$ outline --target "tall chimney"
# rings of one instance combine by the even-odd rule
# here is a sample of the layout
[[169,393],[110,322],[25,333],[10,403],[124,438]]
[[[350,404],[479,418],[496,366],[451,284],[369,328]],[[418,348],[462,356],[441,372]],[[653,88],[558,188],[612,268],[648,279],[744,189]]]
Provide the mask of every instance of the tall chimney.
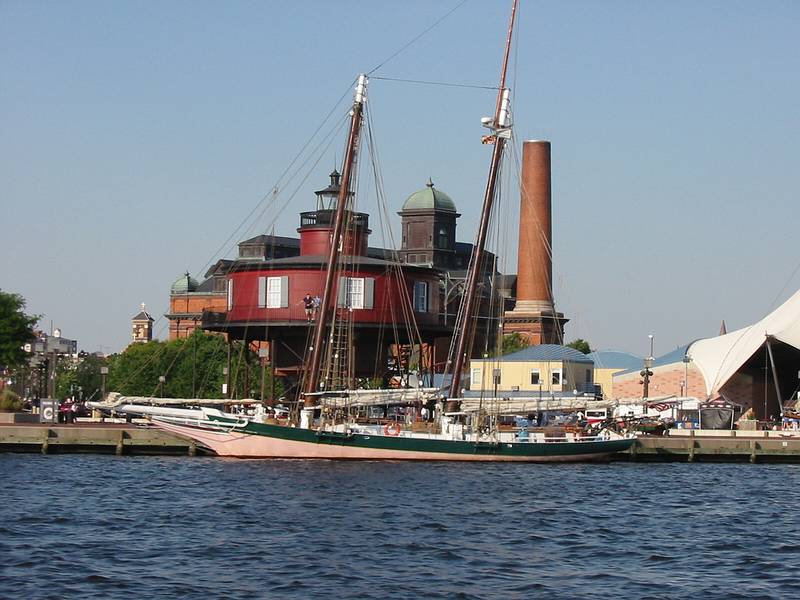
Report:
[[553,311],[551,246],[552,238],[551,197],[551,147],[549,141],[525,141],[523,145],[518,258],[517,293],[517,309],[528,311]]
[[551,148],[550,141],[524,141],[523,146],[520,205],[520,218],[516,304],[513,310],[505,313],[505,333],[519,332],[533,344],[563,343],[563,327],[567,321],[561,313],[555,313],[552,286]]

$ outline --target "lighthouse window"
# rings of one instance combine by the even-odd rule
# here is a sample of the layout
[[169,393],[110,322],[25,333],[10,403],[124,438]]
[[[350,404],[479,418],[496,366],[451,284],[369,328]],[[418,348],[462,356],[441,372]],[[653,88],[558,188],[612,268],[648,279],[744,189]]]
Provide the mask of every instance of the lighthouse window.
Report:
[[338,306],[353,309],[373,309],[375,278],[362,278],[340,277],[338,291]]
[[269,277],[267,280],[267,308],[277,308],[281,307],[281,277]]
[[416,281],[414,284],[414,310],[418,312],[428,312],[428,283],[423,281]]

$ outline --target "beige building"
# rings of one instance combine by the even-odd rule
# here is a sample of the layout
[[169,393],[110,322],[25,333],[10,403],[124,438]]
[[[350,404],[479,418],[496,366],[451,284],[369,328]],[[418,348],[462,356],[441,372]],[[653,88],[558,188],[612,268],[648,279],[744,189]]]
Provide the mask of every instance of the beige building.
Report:
[[484,390],[494,392],[495,386],[498,393],[515,391],[548,395],[555,394],[594,393],[594,363],[589,357],[572,348],[550,344],[544,344],[529,347],[514,353],[497,358],[474,360],[470,361],[470,378],[469,391]]
[[614,375],[625,372],[638,371],[643,368],[643,358],[630,353],[610,350],[602,350],[600,351],[594,351],[587,356],[594,361],[594,383],[600,387],[601,394],[604,398],[609,399],[618,397],[614,389]]

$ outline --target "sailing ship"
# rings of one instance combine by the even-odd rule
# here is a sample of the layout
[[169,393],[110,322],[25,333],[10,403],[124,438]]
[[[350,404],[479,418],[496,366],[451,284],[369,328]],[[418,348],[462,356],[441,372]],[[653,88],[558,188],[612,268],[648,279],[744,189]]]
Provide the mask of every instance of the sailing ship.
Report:
[[[350,115],[350,127],[335,210],[323,292],[314,321],[301,403],[294,419],[284,420],[229,414],[217,409],[173,410],[168,414],[152,414],[152,423],[163,429],[202,444],[221,456],[249,458],[361,459],[538,462],[562,462],[595,460],[629,449],[636,438],[606,430],[590,437],[574,431],[557,437],[524,428],[503,430],[482,411],[472,414],[460,411],[461,382],[465,359],[471,356],[474,341],[481,274],[485,260],[485,247],[504,148],[511,135],[510,94],[505,82],[518,2],[513,0],[494,115],[481,121],[490,131],[481,141],[494,145],[477,236],[472,253],[448,365],[450,383],[446,389],[380,390],[331,390],[322,365],[326,349],[331,353],[334,317],[344,278],[336,277],[342,249],[348,245],[347,225],[353,221],[351,187],[364,115],[368,77],[359,74]],[[369,423],[352,417],[353,408],[393,404],[431,406],[436,421],[421,428],[402,427],[399,422]]]

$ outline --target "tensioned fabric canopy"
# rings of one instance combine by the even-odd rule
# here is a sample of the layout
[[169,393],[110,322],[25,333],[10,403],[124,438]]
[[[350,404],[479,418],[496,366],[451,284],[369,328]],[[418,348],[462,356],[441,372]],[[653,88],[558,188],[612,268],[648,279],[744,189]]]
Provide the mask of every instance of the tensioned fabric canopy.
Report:
[[771,313],[753,325],[717,337],[699,340],[690,345],[687,353],[704,377],[709,396],[714,396],[750,357],[765,343],[766,337],[770,336],[795,348],[800,349],[800,289],[793,296]]

